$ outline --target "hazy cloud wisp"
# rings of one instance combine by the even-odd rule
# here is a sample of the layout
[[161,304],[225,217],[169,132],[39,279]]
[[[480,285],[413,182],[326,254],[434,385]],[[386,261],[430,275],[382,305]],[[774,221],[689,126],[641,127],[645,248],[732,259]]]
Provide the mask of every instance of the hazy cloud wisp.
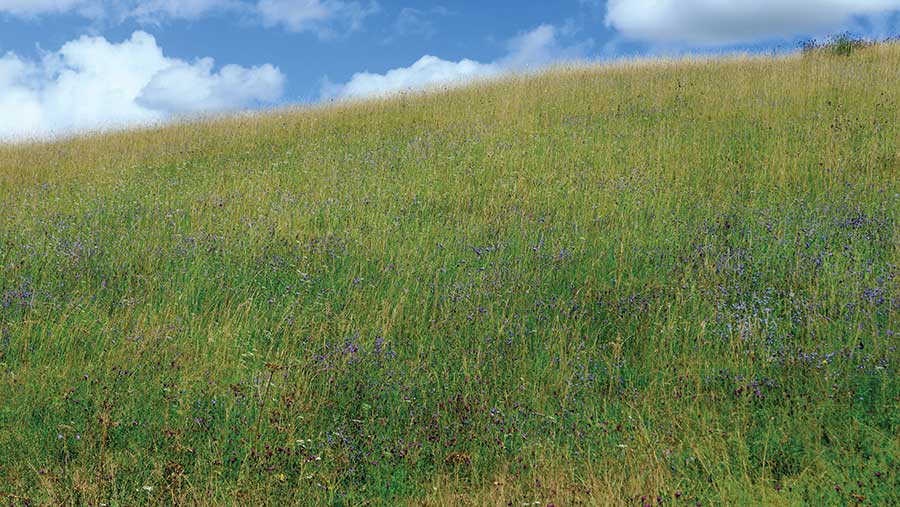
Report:
[[641,0],[608,0],[605,23],[628,39],[659,43],[682,43],[700,46],[715,46],[757,42],[788,37],[826,34],[851,28],[857,18],[883,15],[900,9],[900,0]]
[[265,26],[279,26],[291,32],[312,32],[321,37],[331,36],[339,31],[353,31],[360,27],[364,19],[378,10],[378,3],[374,0],[363,3],[359,1],[331,0],[0,0],[0,14],[26,18],[69,13],[95,20],[121,21],[130,18],[145,23],[155,23],[170,19],[195,19],[217,12],[234,12],[255,20]]
[[348,2],[337,0],[260,0],[256,6],[256,10],[265,26],[281,26],[289,31],[296,32],[312,31],[323,37],[333,35],[335,26],[351,31],[358,29],[365,18],[378,10],[378,4],[374,2],[365,5],[356,1]]

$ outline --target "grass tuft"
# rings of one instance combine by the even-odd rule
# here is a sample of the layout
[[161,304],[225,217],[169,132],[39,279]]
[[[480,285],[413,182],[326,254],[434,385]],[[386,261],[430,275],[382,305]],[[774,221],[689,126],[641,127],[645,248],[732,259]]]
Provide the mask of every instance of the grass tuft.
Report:
[[563,69],[429,94],[0,147],[0,503],[14,505],[654,505],[890,505],[900,503],[900,90],[896,83],[900,47],[839,42],[829,54],[642,62]]

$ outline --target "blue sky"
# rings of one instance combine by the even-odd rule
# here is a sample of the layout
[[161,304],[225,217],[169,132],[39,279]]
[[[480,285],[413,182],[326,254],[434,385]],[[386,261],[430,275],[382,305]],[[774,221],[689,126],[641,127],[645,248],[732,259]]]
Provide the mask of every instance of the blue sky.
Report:
[[536,68],[565,59],[603,60],[646,55],[794,49],[799,40],[848,30],[864,36],[879,38],[900,34],[900,0],[559,0],[551,2],[477,1],[412,2],[399,0],[0,0],[0,139],[20,139],[164,121],[179,116],[368,96],[448,82],[460,82],[506,72]]

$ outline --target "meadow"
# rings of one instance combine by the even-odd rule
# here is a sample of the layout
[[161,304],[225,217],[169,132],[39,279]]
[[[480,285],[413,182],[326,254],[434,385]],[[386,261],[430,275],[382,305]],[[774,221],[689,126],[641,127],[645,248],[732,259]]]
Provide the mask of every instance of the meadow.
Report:
[[559,69],[431,93],[0,147],[0,505],[168,506],[175,505],[485,506],[668,505],[899,505],[900,497],[900,45],[889,43],[839,52],[811,51],[783,56],[640,61]]

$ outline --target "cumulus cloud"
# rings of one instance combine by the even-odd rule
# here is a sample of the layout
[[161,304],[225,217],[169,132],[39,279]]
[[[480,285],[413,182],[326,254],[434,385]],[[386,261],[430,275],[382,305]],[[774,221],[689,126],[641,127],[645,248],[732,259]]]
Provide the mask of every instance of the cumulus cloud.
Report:
[[453,85],[497,75],[504,72],[534,68],[559,60],[581,58],[594,43],[590,40],[571,46],[563,46],[558,40],[556,28],[550,25],[542,25],[535,29],[512,39],[507,43],[507,54],[494,62],[483,63],[469,59],[450,61],[427,54],[408,67],[392,69],[383,74],[364,72],[354,74],[348,82],[341,84],[332,83],[326,80],[321,91],[322,99],[336,99],[357,98],[382,95],[403,91],[421,89],[441,84]]
[[341,84],[326,83],[323,87],[322,94],[325,99],[355,98],[381,95],[405,90],[425,88],[434,84],[461,82],[475,78],[493,75],[500,71],[500,66],[494,63],[485,64],[471,60],[449,61],[430,55],[425,55],[408,67],[392,69],[383,74],[364,72],[354,74],[348,83]]
[[851,28],[859,18],[878,16],[900,10],[900,0],[645,0],[608,0],[605,22],[607,26],[616,29],[627,38],[634,40],[667,43],[682,43],[703,46],[713,46],[753,42],[798,36],[815,36]]
[[203,58],[192,64],[176,60],[168,67],[156,73],[149,82],[144,86],[136,100],[139,105],[154,110],[174,114],[192,113],[198,111],[222,111],[257,103],[274,103],[280,98],[285,79],[278,69],[268,64],[259,67],[247,68],[235,65],[226,65],[217,72],[214,71],[214,61],[210,58]]
[[175,115],[223,111],[278,101],[286,80],[278,69],[268,64],[251,68],[228,65],[216,71],[213,60],[206,58],[192,63],[167,57],[151,35],[136,31],[129,39],[119,43],[112,43],[101,37],[84,37],[67,43],[57,51],[44,54],[40,60],[30,61],[9,52],[0,59],[0,120],[0,138],[5,140],[55,136],[79,131],[102,129],[163,121]]

